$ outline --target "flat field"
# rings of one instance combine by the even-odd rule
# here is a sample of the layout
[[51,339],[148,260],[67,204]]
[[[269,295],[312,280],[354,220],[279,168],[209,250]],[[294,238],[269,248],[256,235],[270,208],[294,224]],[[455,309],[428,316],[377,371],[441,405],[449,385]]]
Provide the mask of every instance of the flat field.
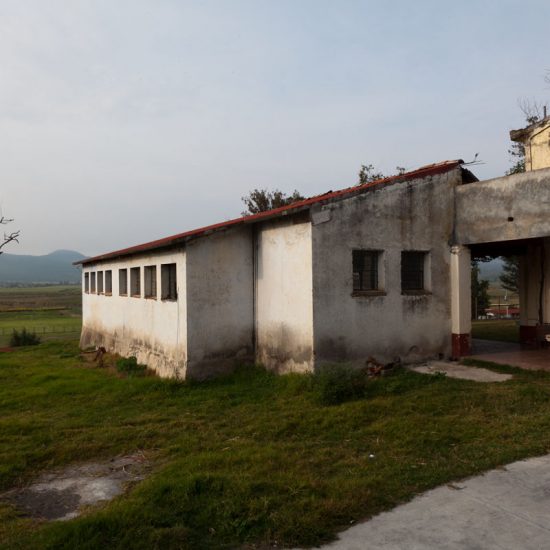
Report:
[[77,337],[81,328],[81,291],[80,286],[70,285],[71,286],[56,285],[54,286],[14,288],[0,287],[0,346],[7,346],[13,329],[20,330],[24,328],[35,332],[44,340],[72,337]]
[[153,473],[129,493],[70,521],[48,523],[26,518],[8,504],[0,504],[0,546],[11,549],[80,549],[262,548],[317,544],[332,538],[337,531],[406,500],[427,489],[519,459],[548,452],[550,445],[550,374],[490,366],[496,370],[515,373],[509,382],[490,384],[399,371],[394,375],[369,381],[362,397],[335,405],[322,404],[322,379],[306,375],[275,375],[258,368],[244,368],[230,376],[206,383],[184,383],[148,377],[123,377],[112,370],[81,361],[76,340],[51,342],[0,354],[0,491],[24,485],[42,472],[67,465],[141,451],[151,458]]
[[482,339],[517,343],[519,340],[519,327],[517,321],[508,319],[502,320],[494,319],[496,320],[482,320],[472,321],[472,337]]

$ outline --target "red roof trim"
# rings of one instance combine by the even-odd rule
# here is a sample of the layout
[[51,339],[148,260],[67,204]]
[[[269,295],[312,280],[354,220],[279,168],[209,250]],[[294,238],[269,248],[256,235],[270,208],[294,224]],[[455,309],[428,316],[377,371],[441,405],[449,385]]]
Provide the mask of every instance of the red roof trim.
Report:
[[366,190],[388,183],[402,182],[444,173],[462,165],[463,161],[459,159],[428,165],[413,171],[379,180],[359,186],[350,187],[340,190],[319,195],[278,208],[252,215],[246,216],[192,230],[157,240],[96,256],[75,262],[74,265],[82,264],[83,265],[120,257],[172,246],[183,243],[191,238],[203,235],[241,224],[252,223],[296,212],[309,207],[314,204],[326,202],[331,200],[359,194]]

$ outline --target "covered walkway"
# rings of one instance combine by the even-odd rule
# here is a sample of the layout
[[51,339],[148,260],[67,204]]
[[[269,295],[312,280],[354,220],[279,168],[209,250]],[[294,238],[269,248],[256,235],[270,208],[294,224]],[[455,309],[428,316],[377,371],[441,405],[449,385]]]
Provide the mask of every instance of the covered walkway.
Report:
[[472,353],[468,358],[492,362],[500,364],[513,366],[529,370],[545,370],[550,371],[550,348],[529,349],[514,343],[474,339],[472,341]]

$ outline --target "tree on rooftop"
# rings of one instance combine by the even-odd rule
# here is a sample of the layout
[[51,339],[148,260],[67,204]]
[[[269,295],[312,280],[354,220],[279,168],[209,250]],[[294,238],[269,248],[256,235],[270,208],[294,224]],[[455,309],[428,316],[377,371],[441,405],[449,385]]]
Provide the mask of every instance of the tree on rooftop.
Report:
[[301,200],[305,199],[296,189],[290,196],[278,189],[271,191],[264,189],[254,189],[247,195],[242,197],[242,200],[246,207],[246,211],[242,212],[243,216],[251,215],[288,205]]
[[[19,243],[18,238],[20,234],[20,231],[15,231],[10,233],[4,233],[3,239],[0,239],[0,254],[4,253],[2,249],[8,244],[12,242]],[[13,219],[5,218],[4,216],[0,216],[0,225],[6,225],[14,221]]]
[[[372,164],[362,164],[358,174],[358,180],[357,185],[362,185],[380,180],[390,176],[385,175],[380,171],[376,169]],[[405,173],[406,169],[400,166],[396,166],[396,175],[400,175]]]

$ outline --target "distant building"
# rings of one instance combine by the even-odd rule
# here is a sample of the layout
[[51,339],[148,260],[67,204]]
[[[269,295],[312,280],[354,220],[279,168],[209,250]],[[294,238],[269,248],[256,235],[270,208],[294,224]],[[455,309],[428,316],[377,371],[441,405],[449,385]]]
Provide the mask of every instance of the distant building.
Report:
[[134,355],[163,376],[202,378],[230,370],[236,364],[252,360],[278,372],[312,372],[322,364],[339,362],[362,367],[371,355],[383,363],[399,357],[405,363],[436,357],[459,357],[470,352],[471,312],[471,257],[486,255],[519,255],[522,259],[520,267],[520,333],[524,343],[539,337],[541,327],[550,322],[550,168],[480,182],[459,160],[435,164],[380,181],[324,194],[257,215],[244,217],[79,261],[83,268],[83,315],[82,346],[99,345],[126,356]]
[[550,167],[550,117],[546,115],[546,108],[543,119],[528,126],[522,129],[510,131],[510,136],[511,140],[523,144],[525,151],[525,167],[526,171],[541,169]]

